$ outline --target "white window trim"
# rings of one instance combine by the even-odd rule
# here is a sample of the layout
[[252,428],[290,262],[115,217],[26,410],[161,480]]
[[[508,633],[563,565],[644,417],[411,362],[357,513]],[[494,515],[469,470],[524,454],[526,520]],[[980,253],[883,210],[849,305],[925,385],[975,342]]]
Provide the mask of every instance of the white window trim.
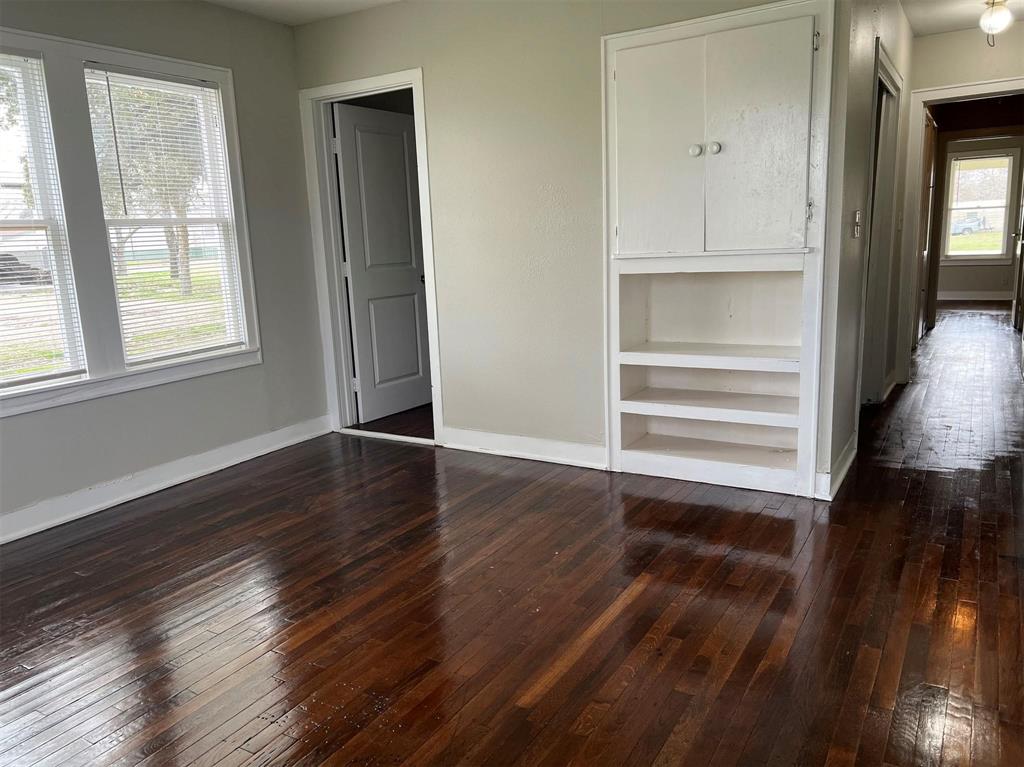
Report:
[[[1013,262],[1012,246],[1014,226],[1011,221],[1014,206],[1015,190],[1019,173],[1020,149],[1000,148],[958,151],[950,147],[946,159],[944,196],[943,207],[940,264],[944,266],[986,266],[1007,265]],[[981,253],[977,254],[952,254],[947,251],[948,234],[952,219],[949,198],[951,191],[953,163],[957,160],[984,157],[1008,157],[1010,161],[1008,185],[1004,221],[1004,234],[1002,254]]]
[[[0,390],[0,418],[263,363],[262,359],[232,76],[230,69],[0,27],[4,50],[42,57],[62,191],[65,199],[76,199],[76,206],[64,207],[73,264],[89,374]],[[235,223],[240,287],[248,345],[144,365],[126,366],[123,356],[116,297],[92,139],[84,72],[90,64],[163,78],[214,83],[221,93],[229,179]]]

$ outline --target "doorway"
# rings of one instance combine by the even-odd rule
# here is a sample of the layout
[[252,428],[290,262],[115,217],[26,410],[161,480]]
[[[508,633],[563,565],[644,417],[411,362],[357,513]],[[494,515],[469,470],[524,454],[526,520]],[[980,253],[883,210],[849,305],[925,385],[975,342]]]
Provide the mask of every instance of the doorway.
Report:
[[442,425],[435,290],[421,71],[409,71],[306,90],[300,94],[314,245],[329,414],[332,429],[346,433],[434,445]]
[[349,337],[353,366],[352,391],[358,420],[350,427],[361,431],[433,439],[429,343],[427,332],[425,279],[418,193],[412,90],[407,88],[333,102],[331,111],[346,296],[349,313]]
[[[923,234],[931,258],[924,290],[926,332],[935,326],[937,312],[943,302],[998,302],[1009,310],[1019,290],[1020,274],[1021,191],[1024,181],[1021,157],[1024,146],[1024,94],[1009,94],[994,97],[945,102],[929,106],[937,127],[935,189],[929,213],[930,225]],[[1014,325],[1018,325],[1019,314],[1014,306]]]

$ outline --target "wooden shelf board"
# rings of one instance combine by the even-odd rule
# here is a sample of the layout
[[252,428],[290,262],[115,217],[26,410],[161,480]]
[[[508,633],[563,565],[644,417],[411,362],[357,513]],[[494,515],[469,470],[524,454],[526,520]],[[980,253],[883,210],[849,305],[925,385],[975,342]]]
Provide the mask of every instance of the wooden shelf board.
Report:
[[620,411],[645,415],[661,415],[671,417],[796,428],[798,424],[799,400],[796,396],[787,396],[701,390],[686,390],[663,388],[646,388],[620,401]]
[[631,275],[689,273],[782,272],[803,272],[805,254],[799,253],[747,253],[723,257],[719,255],[671,255],[623,258],[613,259],[613,266],[620,275]]
[[793,248],[776,248],[699,251],[656,251],[623,253],[619,252],[613,252],[613,258],[620,260],[642,258],[669,258],[676,257],[687,258],[707,256],[716,257],[721,257],[755,255],[803,255],[811,252],[810,247],[797,247]]
[[647,434],[624,448],[624,453],[645,453],[674,458],[706,461],[716,463],[785,470],[795,470],[797,463],[797,449],[784,449],[755,445],[655,434]]
[[800,346],[721,344],[652,341],[620,351],[618,361],[623,364],[655,365],[760,371],[771,372],[800,372]]

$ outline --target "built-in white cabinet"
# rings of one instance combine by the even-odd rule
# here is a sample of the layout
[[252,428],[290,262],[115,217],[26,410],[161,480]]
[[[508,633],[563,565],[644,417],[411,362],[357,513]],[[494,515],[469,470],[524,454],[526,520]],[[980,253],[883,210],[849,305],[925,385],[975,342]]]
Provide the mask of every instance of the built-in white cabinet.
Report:
[[609,95],[613,197],[610,208],[614,222],[613,251],[618,258],[723,251],[804,247],[808,198],[807,187],[814,32],[814,16],[808,15],[713,33],[627,45],[614,50]]
[[821,31],[831,29],[831,0],[803,0],[764,7],[605,38],[606,210],[608,272],[610,465],[617,470],[807,495],[814,494],[817,387],[820,351],[821,292],[829,56]]

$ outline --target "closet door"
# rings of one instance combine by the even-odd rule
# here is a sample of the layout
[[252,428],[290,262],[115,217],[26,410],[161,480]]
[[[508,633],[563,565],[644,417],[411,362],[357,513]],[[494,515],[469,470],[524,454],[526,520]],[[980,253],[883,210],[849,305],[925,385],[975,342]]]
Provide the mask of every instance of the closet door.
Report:
[[614,106],[611,213],[618,229],[613,248],[614,255],[631,256],[704,251],[704,74],[705,38],[700,37],[620,50],[615,54],[612,102]]
[[809,16],[712,34],[707,37],[706,74],[707,147],[706,250],[797,248],[805,245],[813,37],[813,18]]

